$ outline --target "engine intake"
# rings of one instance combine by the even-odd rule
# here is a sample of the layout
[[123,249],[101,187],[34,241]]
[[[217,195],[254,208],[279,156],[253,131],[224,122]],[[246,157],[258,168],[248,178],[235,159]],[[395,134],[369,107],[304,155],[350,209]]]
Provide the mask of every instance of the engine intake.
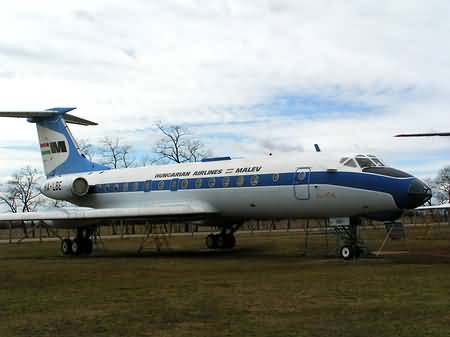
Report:
[[80,177],[72,178],[74,177],[58,177],[47,180],[41,187],[41,192],[46,196],[53,199],[62,200],[68,200],[76,198],[81,198],[88,194],[89,189],[89,185],[88,181],[84,178]]

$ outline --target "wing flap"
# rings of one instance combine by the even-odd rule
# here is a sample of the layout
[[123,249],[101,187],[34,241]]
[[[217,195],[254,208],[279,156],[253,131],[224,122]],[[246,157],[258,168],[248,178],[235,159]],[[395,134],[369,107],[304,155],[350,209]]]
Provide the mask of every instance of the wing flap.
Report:
[[0,214],[0,223],[6,223],[24,221],[56,221],[60,222],[65,220],[69,221],[78,220],[94,220],[117,219],[140,219],[167,218],[182,218],[190,216],[206,216],[218,213],[216,209],[207,203],[201,202],[181,202],[179,203],[165,203],[143,208],[120,208],[88,209],[84,208],[78,209],[60,209],[52,211],[20,213],[10,213]]

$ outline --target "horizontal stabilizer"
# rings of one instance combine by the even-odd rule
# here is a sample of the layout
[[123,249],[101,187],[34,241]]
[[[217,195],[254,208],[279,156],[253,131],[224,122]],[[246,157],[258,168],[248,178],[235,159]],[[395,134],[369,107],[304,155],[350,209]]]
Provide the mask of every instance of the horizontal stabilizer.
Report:
[[65,114],[64,116],[64,120],[68,123],[86,126],[91,126],[98,125],[98,123],[87,120],[70,114]]
[[66,113],[73,110],[77,108],[71,107],[73,108],[54,108],[42,111],[0,111],[0,117],[25,118],[38,119],[42,119],[54,117],[59,115],[63,115],[66,123],[68,123],[87,126],[92,125],[98,125],[97,123]]

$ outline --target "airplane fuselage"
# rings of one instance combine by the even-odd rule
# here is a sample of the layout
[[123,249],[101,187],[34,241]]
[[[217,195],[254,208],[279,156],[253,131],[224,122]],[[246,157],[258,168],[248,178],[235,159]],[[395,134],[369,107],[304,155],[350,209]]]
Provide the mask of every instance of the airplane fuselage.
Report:
[[[418,179],[406,174],[401,177],[383,174],[363,172],[359,167],[347,167],[339,163],[339,158],[325,153],[304,153],[297,156],[283,157],[268,156],[250,159],[239,159],[180,164],[161,165],[139,168],[99,171],[51,178],[43,185],[42,192],[51,198],[64,199],[80,206],[96,208],[131,208],[148,207],[155,203],[170,203],[189,200],[206,203],[217,211],[220,216],[234,218],[303,218],[353,216],[367,216],[393,218],[398,217],[410,202],[408,192],[412,183]],[[89,192],[81,197],[59,193],[58,187],[71,185],[64,183],[80,177],[86,180],[89,185]]]

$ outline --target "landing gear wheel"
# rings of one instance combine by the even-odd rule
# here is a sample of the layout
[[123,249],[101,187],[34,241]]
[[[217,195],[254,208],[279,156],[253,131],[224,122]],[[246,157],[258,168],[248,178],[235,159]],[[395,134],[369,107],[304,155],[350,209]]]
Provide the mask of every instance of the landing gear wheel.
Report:
[[82,240],[75,238],[72,242],[71,248],[74,255],[80,255],[82,252]]
[[211,234],[207,236],[205,241],[208,249],[216,249],[217,247],[217,243],[216,236],[217,235]]
[[232,234],[227,234],[225,237],[226,244],[226,248],[227,248],[231,249],[235,247],[236,241],[235,236]]
[[352,247],[347,245],[345,245],[340,248],[340,256],[345,260],[349,260],[353,258],[354,254]]
[[72,241],[69,239],[64,239],[61,244],[61,250],[64,256],[65,255],[71,255],[72,253]]

